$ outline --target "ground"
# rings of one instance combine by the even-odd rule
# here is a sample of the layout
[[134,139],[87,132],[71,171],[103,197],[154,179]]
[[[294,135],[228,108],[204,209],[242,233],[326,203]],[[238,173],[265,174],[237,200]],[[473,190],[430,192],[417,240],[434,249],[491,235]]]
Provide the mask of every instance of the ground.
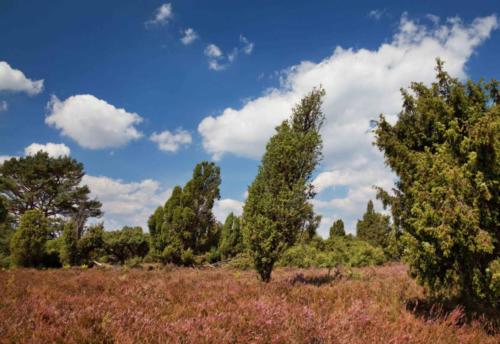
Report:
[[423,315],[415,310],[418,304],[415,300],[423,298],[422,290],[407,275],[405,265],[391,265],[382,267],[346,270],[329,278],[323,270],[278,269],[273,274],[273,280],[268,284],[260,282],[253,271],[242,271],[219,268],[195,269],[186,268],[138,269],[70,269],[48,270],[17,269],[0,272],[0,343],[332,343],[500,343],[500,334],[487,329],[486,321],[475,321],[463,325],[463,313],[458,309],[444,315]]

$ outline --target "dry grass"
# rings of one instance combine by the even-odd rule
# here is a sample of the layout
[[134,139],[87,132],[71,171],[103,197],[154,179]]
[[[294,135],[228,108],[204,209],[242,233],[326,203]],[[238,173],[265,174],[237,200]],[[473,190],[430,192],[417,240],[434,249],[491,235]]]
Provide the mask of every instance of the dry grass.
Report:
[[399,264],[385,267],[356,270],[354,276],[337,278],[332,281],[324,277],[324,271],[312,270],[279,270],[273,273],[273,280],[269,285],[259,282],[254,273],[222,269],[203,270],[181,269],[148,271],[142,270],[82,270],[78,269],[41,271],[24,269],[0,272],[0,343],[245,343],[500,343],[500,334],[489,336],[478,321],[462,326],[462,313],[458,309],[445,316],[424,319],[407,310],[407,300],[422,297],[420,289],[407,277],[405,267]]

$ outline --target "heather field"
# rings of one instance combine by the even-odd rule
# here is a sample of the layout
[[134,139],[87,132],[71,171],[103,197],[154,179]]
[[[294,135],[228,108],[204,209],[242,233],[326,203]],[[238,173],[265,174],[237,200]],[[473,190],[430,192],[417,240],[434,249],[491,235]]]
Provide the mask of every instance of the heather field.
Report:
[[185,268],[139,269],[77,269],[51,270],[17,269],[0,272],[0,342],[5,343],[298,343],[499,343],[500,334],[492,332],[485,321],[473,321],[463,325],[464,316],[458,308],[449,313],[436,311],[420,312],[415,300],[423,297],[421,289],[409,278],[404,265],[391,265],[382,267],[347,270],[328,278],[324,270],[277,269],[273,274],[273,279],[268,285],[258,281],[255,272],[220,268],[198,269]]

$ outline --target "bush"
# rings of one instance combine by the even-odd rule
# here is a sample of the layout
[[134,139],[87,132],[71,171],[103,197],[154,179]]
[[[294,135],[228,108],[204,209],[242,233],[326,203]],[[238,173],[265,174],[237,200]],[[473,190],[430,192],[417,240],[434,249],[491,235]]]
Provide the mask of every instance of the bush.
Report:
[[20,223],[11,240],[11,253],[12,261],[16,266],[31,267],[37,267],[42,266],[45,253],[45,245],[47,241],[48,233],[48,223],[46,218],[42,212],[38,210],[28,210],[20,217]]

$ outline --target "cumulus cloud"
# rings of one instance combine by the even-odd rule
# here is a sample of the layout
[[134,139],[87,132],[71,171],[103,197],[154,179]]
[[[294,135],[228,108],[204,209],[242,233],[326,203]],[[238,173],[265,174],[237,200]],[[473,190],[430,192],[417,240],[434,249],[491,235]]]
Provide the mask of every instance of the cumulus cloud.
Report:
[[374,197],[373,184],[390,185],[394,177],[384,166],[382,156],[372,144],[373,136],[370,131],[370,120],[376,119],[381,112],[391,121],[395,121],[402,104],[399,90],[414,81],[429,83],[434,80],[435,57],[441,57],[446,63],[445,67],[449,73],[460,78],[466,78],[465,66],[474,51],[498,27],[498,18],[494,15],[475,19],[471,24],[465,24],[458,18],[447,19],[442,25],[435,25],[431,28],[402,15],[397,32],[389,42],[383,43],[375,50],[337,47],[330,56],[318,62],[304,61],[287,69],[284,73],[279,87],[268,90],[261,96],[248,101],[239,109],[227,108],[217,116],[208,116],[199,123],[198,130],[202,137],[205,150],[218,160],[227,153],[259,160],[263,152],[267,141],[278,124],[288,117],[294,104],[314,87],[321,85],[327,90],[323,108],[326,116],[326,123],[323,129],[324,155],[323,171],[331,174],[319,175],[314,184],[322,190],[333,187],[342,180],[347,196],[316,205],[323,207],[322,213],[330,218],[332,214],[344,216],[348,223],[353,223],[356,214],[361,215],[368,199]]
[[96,197],[102,202],[104,214],[103,220],[107,229],[115,229],[125,225],[140,226],[147,231],[147,220],[157,207],[163,204],[170,197],[171,190],[162,186],[159,182],[151,179],[147,179],[137,182],[128,182],[103,176],[95,176],[85,175],[82,180],[82,184],[86,185],[90,188],[92,197]]
[[30,95],[35,95],[41,92],[43,89],[44,80],[37,80],[35,81],[28,78],[25,75],[22,71],[12,68],[8,63],[4,61],[0,61],[0,91],[25,92]]
[[181,146],[186,146],[192,143],[192,139],[191,135],[187,130],[177,129],[174,133],[166,130],[160,133],[154,133],[150,136],[150,140],[158,144],[158,149],[169,152],[177,152]]
[[8,103],[5,101],[0,101],[0,112],[7,111],[8,109]]
[[204,52],[207,57],[214,58],[218,58],[222,57],[223,54],[221,50],[217,45],[213,44],[210,44],[205,48]]
[[173,18],[173,14],[172,5],[169,3],[164,3],[156,9],[153,19],[149,20],[145,23],[147,25],[145,26],[154,25],[162,25],[167,24],[169,20]]
[[217,220],[221,222],[224,222],[226,218],[231,212],[238,216],[242,215],[243,207],[243,202],[236,200],[227,198],[216,201],[214,205],[213,212]]
[[49,156],[55,158],[65,156],[70,156],[70,148],[64,144],[60,143],[61,144],[49,143],[44,144],[34,143],[24,148],[25,155],[34,155],[40,151],[47,152]]
[[61,102],[57,97],[53,96],[47,106],[49,113],[45,119],[45,123],[60,130],[62,135],[69,137],[76,141],[82,147],[93,149],[99,149],[122,146],[132,140],[138,139],[142,137],[142,133],[133,126],[142,122],[142,118],[136,113],[130,113],[123,109],[117,108],[103,100],[101,100],[92,95],[86,94],[72,96]]
[[188,45],[194,42],[199,37],[197,33],[192,28],[188,28],[182,32],[181,42],[185,45]]

